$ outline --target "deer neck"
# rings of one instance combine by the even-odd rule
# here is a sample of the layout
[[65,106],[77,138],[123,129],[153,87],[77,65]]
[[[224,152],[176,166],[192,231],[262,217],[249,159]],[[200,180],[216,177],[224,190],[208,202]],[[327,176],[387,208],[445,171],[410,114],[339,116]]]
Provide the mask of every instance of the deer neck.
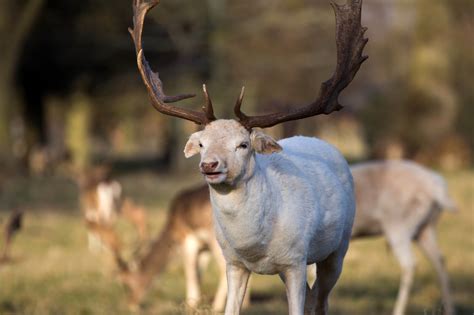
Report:
[[277,210],[271,207],[269,200],[277,198],[279,195],[274,192],[271,184],[271,180],[265,172],[265,167],[259,164],[259,160],[254,157],[251,162],[249,171],[245,175],[238,185],[226,187],[221,186],[217,187],[210,186],[210,193],[216,228],[216,236],[220,235],[227,241],[231,243],[231,247],[238,250],[240,248],[245,251],[256,246],[255,251],[264,251],[261,244],[266,244],[271,236],[272,229]]
[[230,216],[244,216],[246,212],[251,211],[254,215],[265,210],[265,196],[272,193],[271,188],[270,181],[264,171],[265,167],[261,163],[254,154],[249,161],[246,170],[235,183],[228,184],[210,185],[211,200],[213,205],[217,206],[218,212]]
[[165,267],[170,257],[176,241],[173,236],[172,229],[168,224],[161,234],[159,238],[152,243],[151,247],[145,256],[140,260],[139,265],[139,272],[147,278],[152,279],[154,275],[160,274]]

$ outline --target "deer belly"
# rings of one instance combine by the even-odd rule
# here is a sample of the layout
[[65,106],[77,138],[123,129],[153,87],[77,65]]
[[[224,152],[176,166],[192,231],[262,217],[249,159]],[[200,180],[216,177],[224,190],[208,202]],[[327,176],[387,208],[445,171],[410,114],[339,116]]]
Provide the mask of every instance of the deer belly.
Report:
[[[231,243],[224,239],[219,239],[218,239],[227,261],[243,265],[248,269],[255,273],[268,275],[272,274],[276,274],[291,265],[296,265],[305,260],[305,256],[304,245],[301,243],[296,244],[293,242],[275,242],[275,240],[268,242],[261,241],[259,242],[247,242],[244,247],[244,243],[238,244],[241,246],[235,246],[237,243]],[[300,247],[300,251],[296,249]]]
[[243,262],[246,267],[246,268],[255,273],[265,275],[272,275],[276,274],[280,272],[287,267],[289,266],[287,265],[279,264],[274,262],[271,257],[265,257],[263,258],[257,262],[251,262],[245,261]]
[[276,274],[289,267],[287,266],[299,265],[305,255],[303,252],[296,253],[292,251],[278,250],[279,251],[267,250],[266,254],[261,256],[258,260],[250,260],[245,257],[241,256],[242,263],[251,271],[260,274],[265,274],[267,275]]
[[236,254],[244,260],[250,263],[254,263],[259,261],[266,257],[266,244],[263,242],[259,242],[251,245],[244,246],[238,247],[234,247],[234,250]]
[[218,233],[217,238],[219,244],[223,252],[225,258],[227,262],[239,265],[244,265],[247,269],[260,274],[273,274],[277,273],[276,266],[273,262],[272,257],[267,254],[267,245],[263,242],[241,242],[230,241],[222,235]]

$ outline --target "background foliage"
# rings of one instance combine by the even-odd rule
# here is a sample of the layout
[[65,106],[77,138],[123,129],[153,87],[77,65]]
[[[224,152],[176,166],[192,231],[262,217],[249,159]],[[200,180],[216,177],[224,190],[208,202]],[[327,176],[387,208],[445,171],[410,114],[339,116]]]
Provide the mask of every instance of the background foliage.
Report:
[[[136,70],[131,40],[126,30],[131,23],[130,3],[126,1],[65,1],[48,0],[11,1],[3,0],[0,9],[1,63],[0,68],[1,152],[3,162],[35,169],[36,155],[44,156],[40,169],[60,162],[72,155],[91,155],[86,160],[152,160],[167,167],[181,168],[181,144],[193,125],[154,113],[147,103],[147,96]],[[281,136],[298,133],[323,135],[331,138],[356,159],[397,155],[417,159],[429,164],[452,168],[469,165],[473,146],[472,119],[474,57],[472,53],[473,3],[468,0],[447,1],[365,0],[362,23],[367,26],[370,43],[366,50],[371,59],[362,68],[355,81],[343,96],[344,111],[327,117],[319,117],[275,128],[274,134]],[[242,84],[248,88],[244,106],[248,112],[264,112],[308,102],[316,96],[320,83],[331,75],[335,64],[334,21],[328,1],[288,0],[269,1],[259,0],[225,1],[211,0],[196,2],[180,0],[161,3],[146,22],[144,40],[148,58],[154,67],[160,70],[167,92],[198,92],[202,83],[208,83],[220,117],[231,117],[231,108]],[[186,105],[196,107],[202,99],[197,98]],[[79,111],[77,102],[88,108]],[[77,134],[86,132],[87,140]]]

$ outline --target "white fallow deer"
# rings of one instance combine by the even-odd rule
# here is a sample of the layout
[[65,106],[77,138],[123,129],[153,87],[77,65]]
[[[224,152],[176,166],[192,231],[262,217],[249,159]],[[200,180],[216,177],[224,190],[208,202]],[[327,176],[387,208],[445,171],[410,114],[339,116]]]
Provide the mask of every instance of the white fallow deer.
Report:
[[[192,95],[165,96],[157,73],[153,72],[145,59],[142,47],[142,32],[144,19],[147,12],[158,4],[160,0],[150,1],[134,0],[134,28],[130,30],[136,49],[138,67],[149,94],[153,106],[161,113],[189,120],[204,126],[203,130],[192,134],[184,149],[186,157],[201,153],[200,169],[209,185],[216,237],[225,257],[228,291],[225,314],[239,314],[250,273],[279,274],[286,287],[290,314],[327,314],[329,293],[336,283],[342,270],[343,260],[349,244],[355,209],[353,182],[347,162],[337,150],[328,144],[315,138],[296,137],[275,141],[254,127],[267,128],[286,121],[295,120],[336,111],[342,108],[338,101],[339,94],[351,82],[366,57],[361,54],[367,41],[364,37],[365,28],[360,26],[361,0],[350,0],[344,5],[333,5],[336,17],[336,35],[337,57],[336,69],[332,77],[323,83],[318,98],[308,105],[269,115],[248,116],[241,112],[243,88],[234,108],[237,120],[217,120],[214,115],[211,100],[204,85],[205,104],[202,112],[176,107],[168,103],[192,97]],[[306,265],[317,263],[318,276],[314,284],[309,286],[306,280]]]

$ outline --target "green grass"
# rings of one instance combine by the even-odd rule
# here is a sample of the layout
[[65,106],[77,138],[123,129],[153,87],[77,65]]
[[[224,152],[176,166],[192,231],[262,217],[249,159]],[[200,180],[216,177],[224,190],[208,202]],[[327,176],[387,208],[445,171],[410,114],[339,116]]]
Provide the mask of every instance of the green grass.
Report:
[[[4,222],[10,206],[18,206],[27,211],[24,227],[15,240],[12,253],[14,261],[0,267],[0,314],[129,314],[123,289],[116,279],[112,261],[106,253],[92,254],[87,250],[85,229],[76,202],[76,189],[71,181],[56,177],[39,179],[18,178],[10,180],[4,189],[0,202],[0,218]],[[390,314],[398,289],[399,268],[382,238],[353,242],[346,259],[343,274],[330,298],[330,314]],[[445,255],[458,314],[474,314],[474,172],[466,171],[447,175],[452,193],[460,208],[458,213],[444,213],[438,225],[439,243]],[[141,173],[121,177],[126,193],[148,207],[151,225],[156,235],[163,223],[170,198],[176,191],[200,181],[196,176],[187,178],[160,176],[150,173]],[[175,255],[165,273],[158,277],[145,302],[144,314],[184,314],[184,278],[179,255]],[[436,276],[428,262],[417,249],[418,264],[415,282],[409,304],[408,314],[440,314],[440,295]],[[287,314],[285,290],[277,276],[255,276],[252,281],[252,306],[243,314]],[[203,275],[203,287],[206,301],[210,302],[218,280],[215,266],[211,265],[210,270]],[[196,314],[209,314],[209,307],[204,305]],[[120,224],[121,231],[130,232],[128,225]],[[133,238],[128,236],[127,243],[133,243]]]

